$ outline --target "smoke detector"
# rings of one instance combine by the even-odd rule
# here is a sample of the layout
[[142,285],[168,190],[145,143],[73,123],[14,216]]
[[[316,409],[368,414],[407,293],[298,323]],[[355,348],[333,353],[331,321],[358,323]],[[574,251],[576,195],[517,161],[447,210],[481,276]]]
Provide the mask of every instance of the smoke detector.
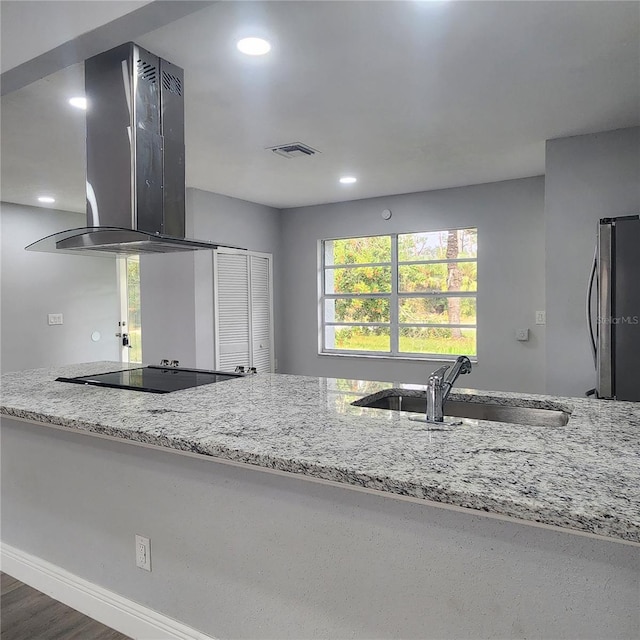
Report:
[[276,154],[289,159],[298,157],[311,156],[321,152],[303,143],[297,142],[290,143],[267,148],[269,150]]

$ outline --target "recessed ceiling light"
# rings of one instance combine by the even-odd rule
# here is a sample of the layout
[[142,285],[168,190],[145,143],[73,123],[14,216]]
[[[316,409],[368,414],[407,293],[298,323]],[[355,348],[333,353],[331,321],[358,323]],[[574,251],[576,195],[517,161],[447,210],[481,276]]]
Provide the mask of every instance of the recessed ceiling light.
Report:
[[256,56],[264,55],[270,51],[271,47],[270,43],[262,38],[250,37],[241,39],[237,43],[238,50],[247,55]]
[[344,176],[339,179],[339,182],[343,184],[352,184],[356,182],[357,182],[357,178],[350,176]]
[[80,96],[76,97],[72,97],[69,101],[69,104],[79,109],[86,110],[87,108],[87,101],[85,97],[81,97]]
[[37,198],[39,202],[44,203],[53,203],[55,202],[55,198],[48,196],[41,196]]

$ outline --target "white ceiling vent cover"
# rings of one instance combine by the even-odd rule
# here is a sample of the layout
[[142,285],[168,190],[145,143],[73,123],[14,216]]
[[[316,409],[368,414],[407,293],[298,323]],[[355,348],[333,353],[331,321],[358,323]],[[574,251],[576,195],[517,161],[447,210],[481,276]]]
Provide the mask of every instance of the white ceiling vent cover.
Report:
[[289,159],[298,157],[311,156],[320,153],[319,151],[303,143],[297,142],[290,143],[267,148],[269,150],[276,154]]

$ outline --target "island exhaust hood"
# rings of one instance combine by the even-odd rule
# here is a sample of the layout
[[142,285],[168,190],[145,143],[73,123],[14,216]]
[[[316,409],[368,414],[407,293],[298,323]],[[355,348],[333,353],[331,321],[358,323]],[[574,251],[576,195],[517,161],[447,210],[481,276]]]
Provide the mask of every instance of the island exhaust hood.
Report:
[[87,226],[57,233],[26,246],[27,250],[108,256],[213,249],[223,245],[185,238],[184,83],[182,69],[131,42],[85,60],[87,182]]

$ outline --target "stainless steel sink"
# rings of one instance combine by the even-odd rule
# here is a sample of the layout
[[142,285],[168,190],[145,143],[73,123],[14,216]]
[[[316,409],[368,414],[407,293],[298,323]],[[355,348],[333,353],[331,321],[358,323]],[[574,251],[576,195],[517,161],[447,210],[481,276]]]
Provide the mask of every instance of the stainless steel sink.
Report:
[[[517,406],[505,404],[450,400],[445,403],[444,410],[445,416],[519,424],[533,426],[548,426],[555,427],[567,425],[570,416],[569,412],[560,407],[554,408],[531,406]],[[403,389],[388,389],[382,394],[374,394],[351,403],[356,406],[379,409],[421,413],[426,413],[426,396],[403,395]],[[531,405],[536,402],[531,400],[527,402]]]

